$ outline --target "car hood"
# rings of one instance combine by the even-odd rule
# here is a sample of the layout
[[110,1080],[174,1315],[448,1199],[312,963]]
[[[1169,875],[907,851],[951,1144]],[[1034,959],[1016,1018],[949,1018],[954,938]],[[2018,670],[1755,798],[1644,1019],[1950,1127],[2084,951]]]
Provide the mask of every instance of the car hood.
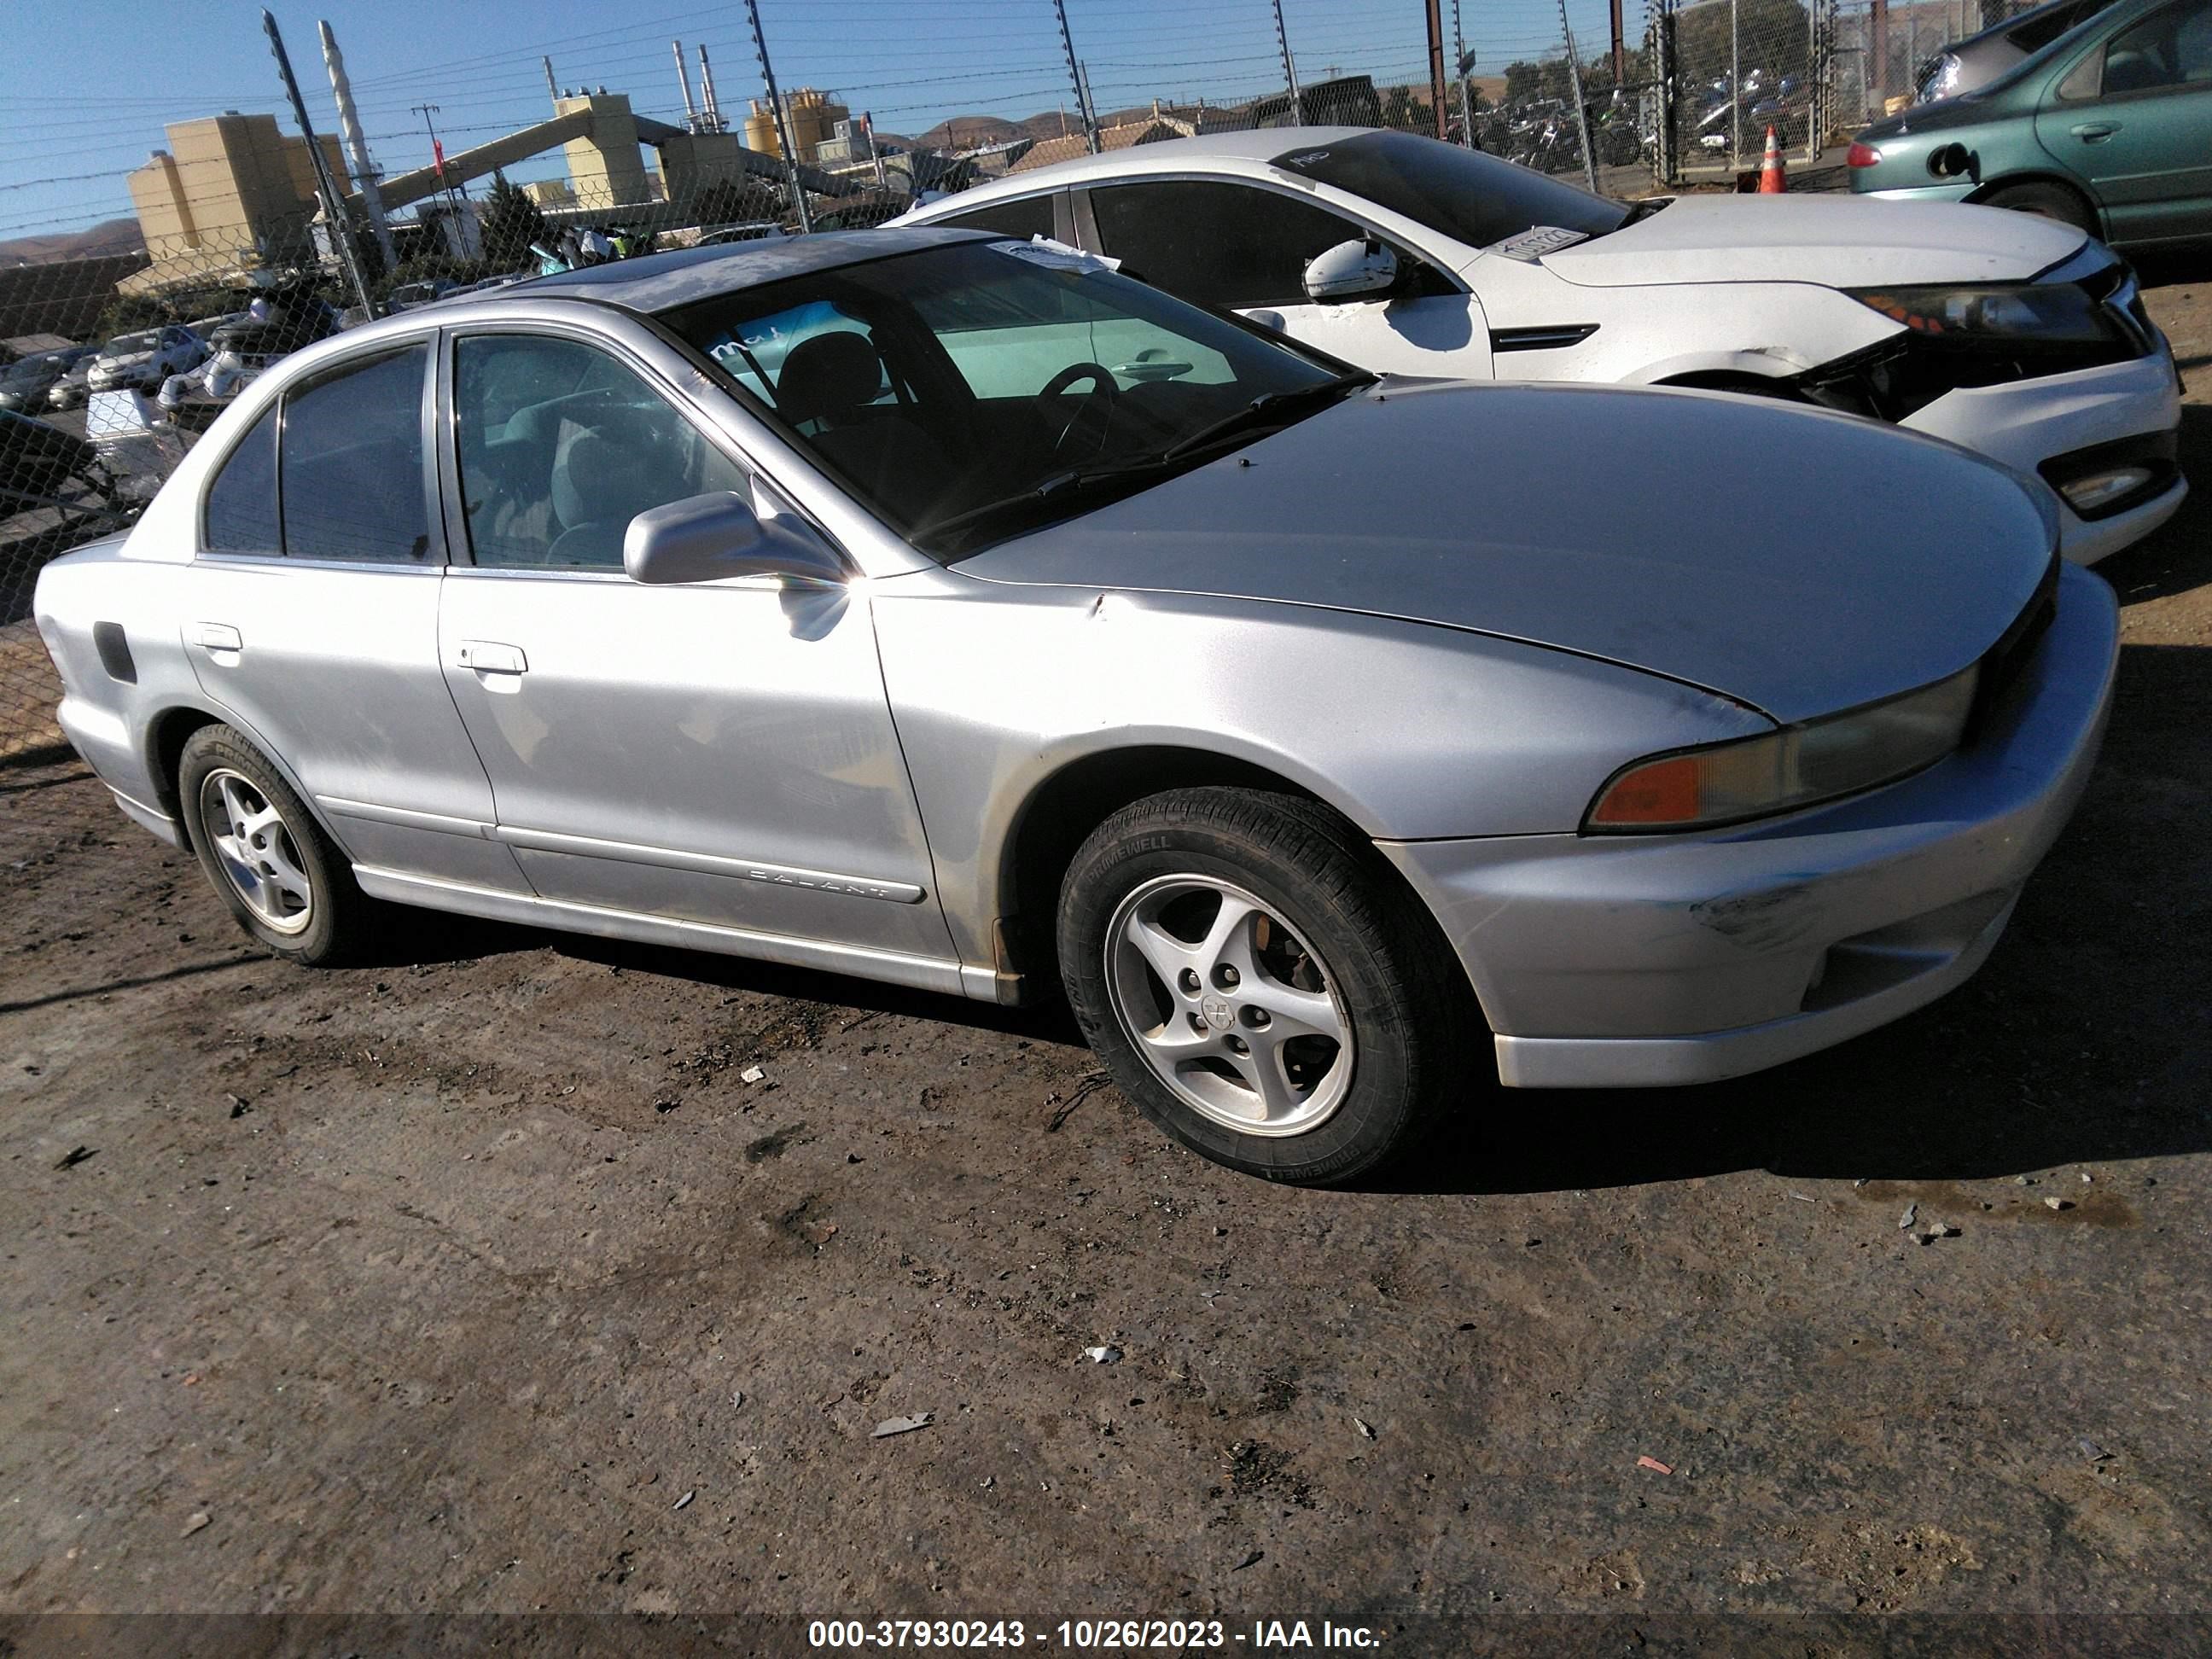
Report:
[[1850,416],[1715,393],[1559,386],[1477,386],[1396,380],[1215,462],[1067,522],[999,545],[957,564],[962,574],[999,581],[1217,595],[1325,607],[1465,629],[1602,659],[1709,690],[1790,722],[1890,696],[1963,670],[1996,641],[2033,596],[2055,546],[2056,515],[2039,486],[1966,451]]
[[1841,288],[1879,283],[2021,281],[2073,254],[2087,239],[2083,231],[2032,215],[1983,207],[1811,194],[1776,198],[1746,195],[1686,197],[1620,230],[1545,257],[1544,267],[1578,286],[1610,287],[1709,282],[1801,282]]

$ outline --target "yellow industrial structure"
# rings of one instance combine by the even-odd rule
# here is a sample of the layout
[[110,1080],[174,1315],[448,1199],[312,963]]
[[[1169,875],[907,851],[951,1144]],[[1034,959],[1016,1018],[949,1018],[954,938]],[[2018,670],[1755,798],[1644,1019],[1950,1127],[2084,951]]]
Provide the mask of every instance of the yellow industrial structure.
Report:
[[584,116],[589,122],[587,131],[565,143],[564,153],[573,191],[578,201],[595,206],[617,206],[642,204],[652,198],[640,149],[640,133],[627,94],[597,92],[556,99],[556,117]]
[[[784,94],[782,100],[793,147],[801,163],[814,163],[819,146],[830,137],[837,123],[849,118],[849,109],[813,88],[805,88]],[[747,149],[781,158],[782,153],[773,109],[762,100],[750,100],[750,112],[744,121],[744,145]]]
[[[306,252],[318,206],[313,161],[305,139],[280,132],[273,115],[226,113],[166,125],[167,145],[129,174],[128,184],[152,264],[119,285],[124,292],[153,291],[189,282],[204,283],[223,269],[280,262]],[[337,139],[321,140],[334,179],[345,178]]]

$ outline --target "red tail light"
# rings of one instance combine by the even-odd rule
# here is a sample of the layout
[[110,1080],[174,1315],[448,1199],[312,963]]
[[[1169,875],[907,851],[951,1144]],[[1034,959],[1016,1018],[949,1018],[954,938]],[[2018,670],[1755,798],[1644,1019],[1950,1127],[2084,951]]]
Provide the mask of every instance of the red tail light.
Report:
[[1878,164],[1882,158],[1878,148],[1855,141],[1849,148],[1846,158],[1846,166],[1850,168],[1868,167]]

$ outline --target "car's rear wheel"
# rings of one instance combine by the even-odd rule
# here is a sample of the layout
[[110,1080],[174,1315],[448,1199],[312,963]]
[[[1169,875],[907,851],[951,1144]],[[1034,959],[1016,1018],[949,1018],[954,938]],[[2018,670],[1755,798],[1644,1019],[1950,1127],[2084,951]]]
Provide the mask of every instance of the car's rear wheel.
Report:
[[2095,214],[2087,202],[2074,191],[2057,183],[2030,181],[2002,188],[1980,199],[1982,204],[2033,214],[2069,224],[2093,236],[2102,234]]
[[1125,1092],[1153,1122],[1205,1156],[1247,1173],[1300,1184],[1337,1184],[1372,1170],[1414,1143],[1454,1093],[1487,1090],[1492,1079],[1466,1063],[1471,997],[1431,919],[1392,878],[1356,829],[1303,797],[1212,787],[1174,792],[1139,801],[1102,823],[1078,851],[1063,881],[1057,931],[1062,975],[1078,1022]]
[[347,861],[275,768],[234,728],[219,724],[200,728],[185,744],[179,770],[179,798],[189,840],[204,873],[242,928],[272,952],[310,966],[335,965],[364,951],[373,931],[374,905],[357,887]]

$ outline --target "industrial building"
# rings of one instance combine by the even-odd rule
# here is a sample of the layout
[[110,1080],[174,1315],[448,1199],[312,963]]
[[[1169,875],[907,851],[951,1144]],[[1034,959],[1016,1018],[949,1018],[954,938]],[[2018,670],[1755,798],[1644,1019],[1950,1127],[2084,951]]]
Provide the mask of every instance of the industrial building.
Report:
[[[205,283],[215,264],[242,267],[282,263],[312,252],[308,231],[318,210],[313,163],[305,139],[281,132],[273,115],[226,113],[167,125],[167,146],[128,175],[128,185],[152,264],[118,285],[125,293],[154,291],[187,282]],[[321,141],[334,176],[344,175],[337,140],[327,137]]]

